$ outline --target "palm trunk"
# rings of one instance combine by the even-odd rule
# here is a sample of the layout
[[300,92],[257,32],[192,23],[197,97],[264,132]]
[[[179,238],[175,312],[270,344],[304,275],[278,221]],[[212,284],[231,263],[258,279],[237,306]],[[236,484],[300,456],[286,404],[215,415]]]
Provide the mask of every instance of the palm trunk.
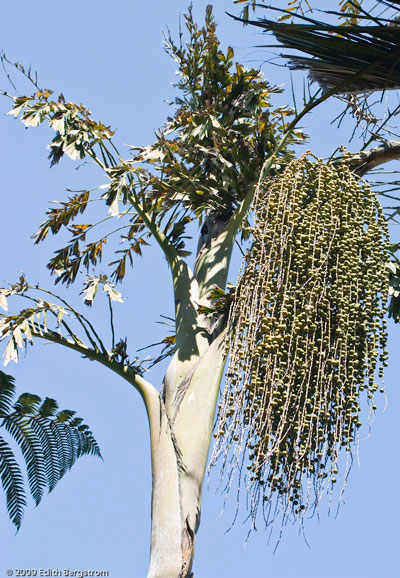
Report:
[[[190,578],[193,559],[196,533],[200,523],[201,499],[202,487],[211,439],[218,391],[224,364],[223,335],[221,334],[212,344],[190,373],[191,377],[183,399],[177,398],[172,406],[174,411],[168,415],[164,402],[160,397],[160,410],[157,426],[152,428],[151,436],[153,477],[151,553],[148,578]],[[171,364],[178,364],[176,357]],[[164,386],[168,390],[168,382]]]
[[159,431],[152,434],[152,522],[150,562],[148,574],[148,578],[176,578],[188,575],[182,573],[183,565],[183,524],[181,512],[181,495],[179,466],[167,416],[164,412],[160,415]]
[[[212,285],[225,286],[231,251],[231,246],[225,242],[226,236],[220,221],[209,219],[208,228],[203,228],[199,246],[195,272],[191,280],[186,272],[177,271],[175,289],[179,294],[179,287],[185,287],[176,300],[177,334],[177,350],[166,373],[158,410],[154,411],[150,419],[153,481],[151,551],[148,578],[187,578],[191,577],[196,535],[200,522],[202,487],[211,440],[219,388],[225,361],[223,323],[216,331],[205,317],[197,313],[199,303],[207,304],[207,293]],[[208,258],[213,265],[208,278]]]

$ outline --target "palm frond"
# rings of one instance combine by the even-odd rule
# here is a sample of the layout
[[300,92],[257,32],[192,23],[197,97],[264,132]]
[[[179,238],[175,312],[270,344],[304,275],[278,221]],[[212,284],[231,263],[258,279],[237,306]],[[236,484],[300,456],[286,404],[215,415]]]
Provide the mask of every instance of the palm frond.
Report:
[[[80,456],[91,454],[102,458],[100,449],[92,433],[82,419],[74,416],[76,412],[66,409],[58,412],[58,403],[53,399],[47,398],[43,401],[39,396],[29,393],[23,393],[12,406],[12,399],[15,392],[14,379],[0,371],[0,426],[4,428],[18,444],[25,462],[30,491],[36,504],[40,503],[45,490],[51,491]],[[21,524],[25,505],[24,482],[21,471],[11,449],[4,439],[0,437],[0,474],[2,486],[6,496],[6,505],[11,521],[19,528]]]
[[400,88],[400,28],[397,21],[389,22],[370,17],[374,25],[368,25],[368,19],[363,20],[363,25],[349,26],[337,26],[302,16],[298,16],[307,24],[276,22],[266,19],[255,21],[248,21],[248,23],[273,33],[277,41],[287,49],[298,51],[308,56],[292,54],[281,54],[284,58],[288,59],[290,68],[298,70],[308,70],[311,80],[319,83],[326,92],[338,86],[338,93],[357,93],[369,91],[381,91]]

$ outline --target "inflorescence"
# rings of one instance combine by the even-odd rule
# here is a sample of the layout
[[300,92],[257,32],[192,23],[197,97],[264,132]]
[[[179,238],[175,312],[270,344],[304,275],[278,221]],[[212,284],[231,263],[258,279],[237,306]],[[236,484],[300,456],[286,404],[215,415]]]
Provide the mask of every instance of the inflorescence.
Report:
[[361,398],[365,394],[371,413],[376,409],[374,395],[378,388],[387,362],[385,309],[388,290],[385,266],[388,259],[388,232],[380,204],[368,185],[354,176],[344,160],[337,165],[305,155],[289,164],[281,176],[266,182],[257,191],[254,206],[255,221],[252,244],[244,263],[230,315],[227,342],[230,354],[226,383],[219,408],[214,459],[222,455],[230,486],[235,472],[248,462],[246,479],[253,522],[260,502],[267,524],[282,512],[284,524],[292,516],[301,520],[306,512],[313,513],[323,492],[331,493],[339,474],[341,449],[347,451],[344,482],[347,478],[361,417]]

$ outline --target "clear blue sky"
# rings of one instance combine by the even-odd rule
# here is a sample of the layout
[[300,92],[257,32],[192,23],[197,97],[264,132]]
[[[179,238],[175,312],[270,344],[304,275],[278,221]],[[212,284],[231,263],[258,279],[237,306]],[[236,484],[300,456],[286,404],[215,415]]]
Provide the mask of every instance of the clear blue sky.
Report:
[[[133,389],[103,368],[55,346],[39,344],[16,366],[11,364],[6,370],[15,376],[19,393],[28,391],[57,398],[61,407],[74,409],[89,423],[102,449],[105,462],[90,457],[81,459],[50,496],[36,509],[28,507],[21,530],[16,537],[0,502],[0,578],[7,569],[40,569],[107,570],[112,578],[143,578],[146,574],[149,552],[151,479],[148,431],[141,400]],[[168,110],[164,102],[173,95],[174,66],[162,49],[162,29],[177,31],[179,14],[187,8],[181,0],[161,2],[71,0],[67,3],[18,1],[1,3],[0,44],[10,58],[37,68],[41,85],[87,105],[95,117],[118,129],[118,143],[145,144],[152,142],[154,130],[163,123]],[[307,545],[296,527],[288,527],[276,555],[262,530],[252,536],[244,549],[247,527],[239,520],[233,530],[225,534],[233,515],[232,501],[218,521],[223,499],[205,487],[201,527],[198,536],[194,570],[195,578],[399,578],[398,533],[399,502],[398,491],[399,470],[398,449],[400,411],[398,346],[400,328],[390,324],[391,363],[386,378],[389,402],[385,413],[378,412],[370,438],[360,443],[360,466],[354,465],[339,517],[328,516],[326,504],[321,506],[320,519],[309,520],[306,526]],[[48,128],[25,130],[19,122],[0,114],[1,201],[0,224],[0,280],[14,280],[23,270],[30,280],[52,287],[45,265],[50,254],[63,243],[57,238],[34,248],[30,236],[41,221],[50,199],[63,199],[66,186],[75,189],[102,184],[105,178],[89,167],[77,171],[69,159],[50,171],[45,146],[53,136]],[[131,352],[164,336],[162,326],[156,324],[159,314],[172,315],[170,280],[165,262],[154,247],[147,250],[144,259],[137,262],[122,290],[127,302],[115,309],[120,336],[128,335]],[[224,11],[235,9],[231,0],[219,0],[215,9],[223,41],[234,46],[237,59],[249,62],[266,60],[271,56],[252,47],[261,42],[261,36],[231,21]],[[311,137],[308,147],[319,156],[329,155],[349,134],[347,127],[340,133],[329,124],[337,106],[331,103],[303,121]],[[289,82],[288,72],[271,64],[263,65],[264,73],[274,83]],[[102,327],[103,310],[100,302],[93,312],[93,319]],[[194,1],[195,13],[200,17],[207,2]],[[157,384],[162,380],[162,367],[148,376]],[[7,112],[7,102],[0,102],[0,113]],[[82,301],[72,289],[74,304]],[[290,97],[281,96],[281,103],[290,102]],[[6,86],[4,75],[0,84]]]

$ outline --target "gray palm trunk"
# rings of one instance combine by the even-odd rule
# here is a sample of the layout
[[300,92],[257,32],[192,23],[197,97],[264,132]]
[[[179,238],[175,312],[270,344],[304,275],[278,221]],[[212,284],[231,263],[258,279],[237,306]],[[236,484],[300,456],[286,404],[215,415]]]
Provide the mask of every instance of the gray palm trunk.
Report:
[[152,464],[152,516],[151,551],[148,578],[185,578],[191,576],[196,534],[200,521],[202,487],[211,440],[219,387],[225,363],[224,332],[224,318],[211,322],[203,315],[198,313],[199,305],[209,305],[208,295],[212,286],[225,287],[232,248],[236,232],[236,224],[231,220],[227,226],[226,220],[209,215],[202,229],[195,266],[193,273],[180,259],[171,265],[174,283],[177,341],[176,352],[167,370],[160,395],[149,383],[143,396],[148,414],[150,427]]

